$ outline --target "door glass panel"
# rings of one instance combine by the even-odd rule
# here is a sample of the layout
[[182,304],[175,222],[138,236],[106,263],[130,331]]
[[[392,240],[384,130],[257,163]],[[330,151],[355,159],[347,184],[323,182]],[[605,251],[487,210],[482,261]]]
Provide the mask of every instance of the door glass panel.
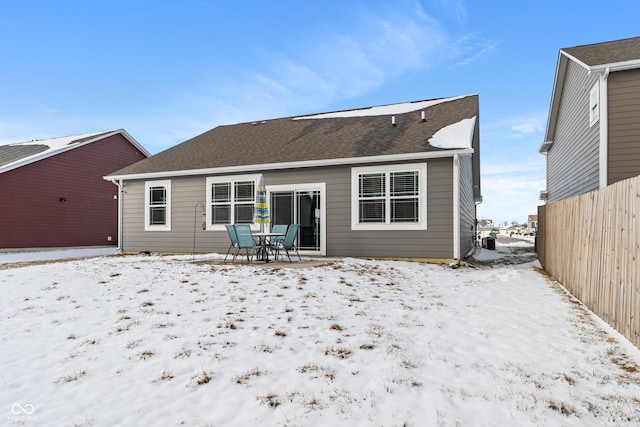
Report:
[[298,236],[300,249],[319,250],[320,248],[319,240],[320,232],[319,228],[320,224],[319,211],[320,213],[319,198],[319,191],[304,191],[302,192],[297,192],[298,222],[300,225],[300,231]]
[[300,224],[297,240],[297,245],[300,250],[320,251],[320,191],[286,191],[284,192],[272,192],[270,200],[270,211],[272,221],[271,226],[275,225],[284,224],[289,225],[295,223]]
[[294,197],[293,192],[275,192],[271,194],[270,215],[272,223],[270,224],[275,225],[281,224],[288,225],[294,223],[294,217],[293,213],[294,209],[294,203],[293,205]]

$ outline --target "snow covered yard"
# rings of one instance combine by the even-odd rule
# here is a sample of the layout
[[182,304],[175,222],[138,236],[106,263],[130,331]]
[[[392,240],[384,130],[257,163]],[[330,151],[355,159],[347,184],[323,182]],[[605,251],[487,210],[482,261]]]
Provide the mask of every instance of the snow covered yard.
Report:
[[[0,424],[73,426],[190,425],[200,426],[243,425],[456,426],[538,425],[555,426],[637,425],[640,421],[640,352],[566,295],[561,288],[536,271],[534,262],[458,268],[397,261],[337,260],[328,265],[293,269],[243,265],[224,265],[193,262],[191,256],[110,256],[0,269],[2,336],[0,343]],[[497,255],[483,250],[477,258],[494,260]],[[205,261],[212,256],[198,256],[195,261]]]

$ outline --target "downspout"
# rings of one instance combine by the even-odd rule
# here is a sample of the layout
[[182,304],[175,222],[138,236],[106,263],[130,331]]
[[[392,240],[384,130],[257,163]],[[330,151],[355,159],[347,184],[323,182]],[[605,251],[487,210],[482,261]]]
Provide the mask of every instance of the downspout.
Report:
[[600,141],[599,148],[599,187],[604,189],[608,184],[608,77],[611,69],[608,66],[604,71],[599,82],[599,93],[600,97],[599,104],[599,121],[600,119],[599,136]]
[[118,187],[118,234],[117,239],[118,237],[117,251],[120,252],[122,251],[122,234],[123,226],[122,222],[123,204],[123,186],[122,182],[118,181],[112,177],[111,182]]
[[460,174],[459,155],[455,154],[453,157],[453,259],[460,260]]

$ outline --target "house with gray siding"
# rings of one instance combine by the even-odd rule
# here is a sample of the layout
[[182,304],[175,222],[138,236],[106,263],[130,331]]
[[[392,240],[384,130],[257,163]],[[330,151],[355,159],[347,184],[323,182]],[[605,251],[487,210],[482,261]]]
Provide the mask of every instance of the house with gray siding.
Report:
[[627,39],[561,49],[559,53],[545,137],[539,151],[546,155],[547,169],[547,188],[541,192],[541,200],[553,202],[591,191],[640,174],[640,37]]
[[458,260],[472,251],[476,230],[476,205],[481,202],[479,160],[479,124],[478,95],[468,95],[220,126],[105,177],[117,186],[120,197],[120,249],[125,252],[192,252],[225,252],[230,244],[224,225],[246,223],[257,231],[261,226],[252,222],[257,183],[262,175],[267,189],[271,224],[300,224],[297,246],[302,254],[321,256],[400,257]]

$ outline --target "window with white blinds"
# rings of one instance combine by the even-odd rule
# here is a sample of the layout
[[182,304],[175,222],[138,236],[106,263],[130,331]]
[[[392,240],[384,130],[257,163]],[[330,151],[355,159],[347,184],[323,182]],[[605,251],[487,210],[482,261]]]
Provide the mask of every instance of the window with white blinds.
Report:
[[249,175],[251,176],[238,176],[210,177],[206,179],[207,193],[207,207],[206,211],[207,221],[207,229],[214,230],[224,230],[224,224],[253,224],[254,209],[255,205],[256,185],[259,176]]
[[352,229],[426,229],[426,164],[414,164],[393,166],[352,168],[352,188],[357,189],[357,193],[352,194]]

